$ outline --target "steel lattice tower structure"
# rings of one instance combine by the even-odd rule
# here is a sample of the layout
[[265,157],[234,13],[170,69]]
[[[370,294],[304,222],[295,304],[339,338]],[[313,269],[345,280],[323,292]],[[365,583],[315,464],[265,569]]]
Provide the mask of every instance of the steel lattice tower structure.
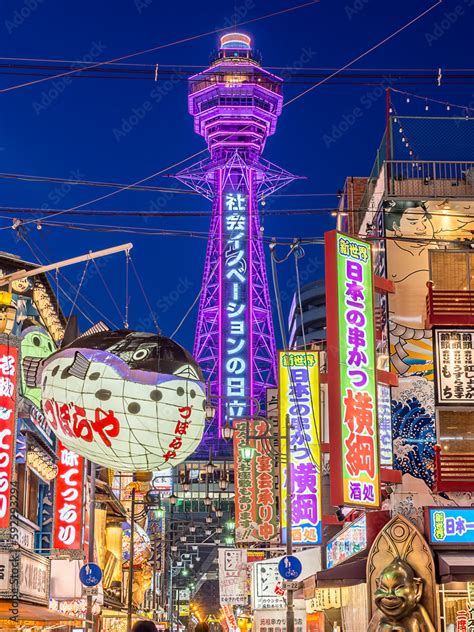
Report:
[[177,178],[213,202],[213,208],[195,340],[194,355],[209,381],[212,396],[216,399],[218,428],[227,420],[253,414],[255,399],[264,404],[266,387],[276,385],[276,349],[258,206],[259,201],[293,180],[295,176],[261,158],[267,137],[275,133],[277,119],[282,109],[282,79],[262,68],[252,54],[250,37],[239,32],[222,36],[217,57],[209,68],[189,79],[189,111],[194,118],[195,131],[206,139],[211,157],[177,173]]

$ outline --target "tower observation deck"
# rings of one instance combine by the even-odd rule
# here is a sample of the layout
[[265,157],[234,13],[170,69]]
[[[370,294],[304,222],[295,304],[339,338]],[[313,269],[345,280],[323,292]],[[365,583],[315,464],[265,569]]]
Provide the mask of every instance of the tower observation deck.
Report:
[[218,56],[208,68],[189,79],[189,112],[194,118],[194,130],[207,141],[210,157],[178,173],[177,178],[212,201],[213,207],[195,339],[194,354],[210,384],[211,393],[217,409],[216,423],[201,446],[203,451],[220,436],[220,429],[225,422],[254,414],[257,400],[264,409],[266,389],[276,385],[276,349],[258,206],[258,202],[295,179],[293,175],[261,158],[268,136],[275,134],[277,119],[282,109],[282,79],[264,69],[254,57],[249,36],[241,33],[229,33],[221,37]]

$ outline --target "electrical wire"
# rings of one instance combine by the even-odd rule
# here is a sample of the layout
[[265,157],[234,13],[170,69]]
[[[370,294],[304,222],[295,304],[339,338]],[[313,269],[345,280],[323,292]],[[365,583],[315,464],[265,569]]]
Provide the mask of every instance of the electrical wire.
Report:
[[398,29],[382,40],[343,66],[338,70],[335,71],[326,78],[322,80],[285,103],[283,107],[290,105],[304,96],[316,88],[322,85],[342,72],[392,39],[440,5],[443,0],[437,0],[437,2]]
[[[146,54],[159,51],[172,46],[188,42],[217,33],[224,29],[218,28],[161,45],[119,57],[114,59],[96,63],[80,68],[75,69],[48,77],[8,87],[9,88],[0,89],[0,93],[4,93],[33,85],[47,81],[51,79],[56,79],[103,66],[107,64],[123,61],[129,59]],[[241,26],[291,12],[316,4],[320,0],[311,0],[302,4],[291,6],[279,11],[274,12],[238,23],[236,26]]]
[[[62,215],[71,211],[77,210],[86,206],[111,197],[132,187],[143,183],[163,174],[164,172],[174,168],[203,153],[208,150],[206,148],[191,155],[186,158],[181,160],[166,168],[139,180],[134,183],[113,191],[97,198],[75,206],[68,209],[56,212],[54,216]],[[46,218],[40,218],[36,219],[30,220],[21,223],[24,225],[41,221]]]
[[131,265],[144,298],[150,313],[152,319],[156,329],[157,334],[160,334],[161,332],[156,316],[153,310],[149,301],[147,293],[145,291],[141,280],[136,269],[133,259],[130,254],[129,258]]
[[[44,260],[49,264],[51,260],[40,247],[37,243],[36,248],[40,254],[41,257],[35,252],[31,243],[24,234],[20,236],[27,245],[38,262],[40,264],[44,264]],[[82,294],[81,299],[85,302],[106,322],[110,323],[114,329],[119,329],[115,322],[100,311],[95,304],[90,301]],[[75,285],[70,282],[68,278],[62,271],[58,270],[57,274],[62,277],[71,288],[72,290],[76,289]],[[96,321],[88,316],[78,305],[76,308],[91,324],[95,324]],[[63,288],[59,287],[60,290],[71,303],[73,301]]]

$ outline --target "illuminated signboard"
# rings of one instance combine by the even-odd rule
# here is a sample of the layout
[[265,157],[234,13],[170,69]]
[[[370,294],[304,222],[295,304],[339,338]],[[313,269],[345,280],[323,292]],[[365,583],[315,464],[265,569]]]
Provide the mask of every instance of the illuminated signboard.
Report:
[[460,405],[473,404],[474,398],[474,329],[437,329],[434,331],[435,349],[436,402],[440,405]]
[[12,480],[15,436],[15,423],[17,388],[18,370],[18,350],[16,346],[1,344],[0,349],[0,530],[9,528],[10,512],[10,493]]
[[393,467],[392,425],[391,408],[391,389],[389,385],[377,384],[377,402],[378,422],[379,436],[380,458],[380,464],[386,466]]
[[327,310],[327,328],[329,371],[330,450],[331,468],[331,504],[378,507],[380,502],[379,463],[379,453],[377,423],[377,398],[372,257],[370,244],[334,231],[325,235]]
[[248,196],[237,192],[224,192],[223,209],[224,220],[222,224],[223,267],[220,282],[224,305],[221,311],[222,343],[221,379],[224,387],[218,391],[225,393],[227,400],[227,414],[230,419],[243,417],[248,410],[249,396],[249,357],[247,338],[248,278],[249,272],[248,249]]
[[344,529],[328,542],[326,546],[327,568],[331,568],[343,562],[356,555],[367,548],[367,523],[366,516],[364,515]]
[[84,461],[83,457],[70,450],[58,440],[58,472],[56,480],[55,502],[54,538],[53,547],[59,550],[65,550],[70,551],[82,549],[82,525],[84,481]]
[[279,353],[279,399],[281,454],[286,455],[286,416],[290,416],[291,432],[290,436],[292,489],[290,495],[287,486],[286,463],[281,466],[280,486],[281,508],[281,521],[282,543],[286,542],[287,521],[286,516],[286,504],[291,494],[292,522],[292,536],[294,545],[313,545],[322,543],[321,475],[321,445],[319,386],[319,358],[317,353],[311,352],[288,351]]
[[275,541],[279,539],[275,488],[274,484],[275,476],[275,465],[273,457],[266,442],[260,440],[248,442],[252,449],[251,459],[246,460],[243,455],[243,449],[247,444],[247,431],[250,436],[261,435],[267,431],[267,422],[257,420],[234,421],[234,473],[236,536],[236,541],[240,543],[263,542]]
[[463,545],[474,546],[474,507],[455,507],[451,508],[439,507],[431,507],[425,509],[425,526],[429,540],[432,545]]

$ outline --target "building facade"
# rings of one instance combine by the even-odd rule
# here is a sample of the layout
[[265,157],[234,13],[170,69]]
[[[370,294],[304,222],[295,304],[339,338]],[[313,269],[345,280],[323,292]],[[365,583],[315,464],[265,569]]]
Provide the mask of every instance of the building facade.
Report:
[[[375,511],[346,502],[356,510],[345,519],[342,530],[326,543],[326,569],[316,574],[316,598],[327,602],[317,610],[326,611],[326,621],[335,621],[343,630],[376,629],[384,613],[375,606],[375,587],[391,570],[388,551],[396,552],[398,561],[391,558],[401,574],[420,577],[424,586],[420,601],[424,615],[414,612],[408,616],[425,618],[426,628],[446,632],[474,625],[473,599],[469,582],[474,581],[474,541],[468,524],[474,514],[473,389],[472,337],[474,333],[471,278],[472,246],[474,231],[474,161],[471,147],[461,139],[470,137],[472,118],[426,121],[435,137],[449,126],[458,157],[462,147],[464,159],[451,159],[448,140],[443,158],[427,151],[424,156],[402,155],[384,142],[364,193],[352,209],[345,194],[338,213],[338,231],[356,238],[355,244],[370,246],[372,261],[377,390],[378,454],[381,500]],[[346,363],[357,358],[364,364],[365,343],[360,336],[356,351],[353,330]],[[389,122],[390,139],[397,137],[401,121],[392,115]],[[361,287],[349,306],[345,297],[346,310],[360,309]],[[390,445],[384,461],[384,444],[387,427],[391,432]],[[386,511],[386,518],[376,527],[368,522]],[[329,410],[329,441],[333,444],[336,439]],[[362,416],[354,408],[355,434]],[[328,382],[334,379],[334,365],[329,361]],[[359,447],[368,445],[369,433],[364,432]],[[348,292],[354,291],[354,278],[346,286]],[[357,266],[349,264],[348,273],[355,275]],[[346,256],[357,255],[356,251],[339,251]],[[337,597],[329,598],[332,589],[339,591]],[[346,440],[346,446],[352,445],[352,433]],[[345,311],[350,321],[356,313]],[[410,122],[403,120],[404,130]],[[362,469],[369,463],[360,461]]]
[[306,284],[301,289],[301,297],[296,292],[293,297],[288,318],[288,329],[289,333],[288,342],[290,349],[295,349],[302,348],[306,345],[313,343],[322,343],[326,338],[326,313],[325,284],[324,280],[317,280]]

